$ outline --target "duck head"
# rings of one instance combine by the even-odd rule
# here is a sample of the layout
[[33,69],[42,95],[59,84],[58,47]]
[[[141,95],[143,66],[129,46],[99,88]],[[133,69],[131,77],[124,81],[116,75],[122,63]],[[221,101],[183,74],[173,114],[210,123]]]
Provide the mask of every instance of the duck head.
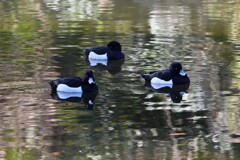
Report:
[[170,71],[172,75],[179,76],[177,75],[184,76],[187,74],[183,71],[182,66],[179,62],[174,62],[172,63],[171,64],[169,68]]
[[115,41],[110,41],[107,45],[108,48],[114,51],[121,51],[121,46],[119,42]]
[[95,81],[93,74],[93,71],[91,70],[87,70],[84,75],[83,82],[84,80],[84,83],[92,84],[96,82]]

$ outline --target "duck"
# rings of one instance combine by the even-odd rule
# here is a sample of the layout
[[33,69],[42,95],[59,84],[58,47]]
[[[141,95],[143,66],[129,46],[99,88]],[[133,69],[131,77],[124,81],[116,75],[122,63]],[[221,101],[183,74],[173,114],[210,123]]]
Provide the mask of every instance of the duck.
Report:
[[108,60],[117,60],[124,59],[125,57],[124,53],[122,52],[121,45],[118,41],[111,41],[105,46],[101,46],[90,48],[85,50],[85,56],[87,59]]
[[188,76],[184,71],[182,68],[182,67],[181,63],[177,62],[172,62],[169,67],[169,69],[156,71],[153,71],[146,74],[141,74],[141,76],[147,83],[151,83],[151,85],[171,85],[169,86],[175,85],[179,85],[186,84],[190,83],[190,80]]
[[53,92],[60,92],[77,93],[89,93],[98,90],[98,86],[95,83],[95,79],[93,75],[93,71],[92,70],[89,70],[85,71],[83,78],[77,77],[79,76],[66,77],[57,79],[49,82],[50,85]]

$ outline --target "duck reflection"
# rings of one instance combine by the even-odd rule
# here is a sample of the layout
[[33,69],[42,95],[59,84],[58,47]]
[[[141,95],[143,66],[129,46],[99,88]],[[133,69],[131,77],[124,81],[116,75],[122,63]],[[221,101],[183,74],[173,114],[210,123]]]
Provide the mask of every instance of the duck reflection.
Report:
[[118,73],[122,70],[122,66],[124,63],[124,59],[116,60],[112,60],[96,59],[90,59],[86,58],[86,60],[89,64],[91,67],[101,70],[107,70],[110,74],[114,75]]
[[145,87],[146,86],[150,87],[151,90],[156,92],[165,94],[169,94],[173,103],[180,103],[182,100],[183,95],[185,94],[190,85],[190,83],[185,84],[181,85],[167,85],[153,84],[145,83]]
[[85,109],[89,110],[93,110],[94,108],[94,104],[96,96],[97,98],[98,92],[98,91],[93,92],[89,93],[84,93],[78,92],[74,93],[64,92],[52,91],[51,93],[51,97],[56,100],[66,102],[80,103],[82,100],[85,105]]

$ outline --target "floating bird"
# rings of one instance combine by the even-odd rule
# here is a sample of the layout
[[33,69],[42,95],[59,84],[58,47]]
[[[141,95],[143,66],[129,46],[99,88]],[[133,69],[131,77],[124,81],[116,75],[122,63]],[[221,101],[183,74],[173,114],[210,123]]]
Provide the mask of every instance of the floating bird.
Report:
[[98,90],[98,86],[95,83],[95,78],[94,78],[92,70],[87,70],[82,78],[76,76],[72,77],[68,77],[62,78],[55,80],[49,82],[50,85],[52,89],[52,91],[63,92],[76,93],[74,92],[86,93],[93,92],[97,90]]
[[122,53],[121,44],[119,42],[115,41],[111,41],[106,45],[108,46],[101,46],[88,49],[86,49],[85,54],[87,59],[91,59],[104,60],[119,60],[124,58],[124,53]]
[[182,66],[181,64],[177,62],[172,62],[169,68],[170,69],[165,70],[155,71],[150,72],[147,74],[143,74],[141,75],[144,80],[148,83],[151,83],[151,85],[155,85],[157,87],[156,85],[177,85],[190,83],[190,80],[186,73],[183,71]]

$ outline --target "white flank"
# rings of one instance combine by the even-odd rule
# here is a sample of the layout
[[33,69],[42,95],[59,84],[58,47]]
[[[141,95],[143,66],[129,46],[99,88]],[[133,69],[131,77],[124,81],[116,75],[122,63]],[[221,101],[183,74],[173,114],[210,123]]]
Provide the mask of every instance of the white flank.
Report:
[[89,58],[90,67],[91,66],[96,66],[97,64],[101,64],[107,66],[107,64],[108,60],[106,59],[91,59]]
[[173,84],[161,84],[155,83],[151,83],[151,85],[154,89],[158,89],[166,87],[172,88]]
[[151,79],[151,84],[155,84],[168,85],[172,85],[173,84],[172,80],[166,81],[160,79],[156,77],[155,77]]
[[75,92],[71,93],[67,92],[57,92],[58,97],[61,99],[66,99],[72,97],[77,97],[81,98],[82,96],[82,92]]
[[81,85],[80,87],[70,87],[64,84],[59,84],[57,87],[57,91],[60,92],[69,92],[70,93],[83,92],[82,89]]
[[104,55],[99,55],[92,51],[89,53],[89,54],[88,58],[91,59],[105,60],[109,59],[107,57],[107,53],[103,54]]

